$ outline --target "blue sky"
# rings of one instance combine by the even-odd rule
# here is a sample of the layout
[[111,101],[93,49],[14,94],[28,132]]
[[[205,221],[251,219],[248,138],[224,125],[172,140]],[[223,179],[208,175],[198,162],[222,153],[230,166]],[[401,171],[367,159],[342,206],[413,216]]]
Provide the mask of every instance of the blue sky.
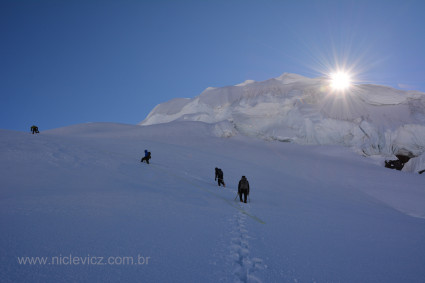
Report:
[[310,77],[322,76],[338,66],[352,69],[358,82],[380,84],[398,88],[425,91],[425,0],[346,1],[326,0],[246,1],[106,1],[46,1],[0,0],[0,128],[25,131],[34,123],[42,130],[89,122],[115,122],[135,124],[143,120],[156,105],[177,97],[194,97],[210,86],[218,87],[237,84],[248,79],[259,81],[279,76],[284,72],[295,73]]

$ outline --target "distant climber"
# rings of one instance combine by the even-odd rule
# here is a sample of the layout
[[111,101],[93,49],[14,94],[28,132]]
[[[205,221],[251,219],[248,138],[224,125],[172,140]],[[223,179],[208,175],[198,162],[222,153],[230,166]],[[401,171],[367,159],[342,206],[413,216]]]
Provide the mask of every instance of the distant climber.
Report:
[[218,181],[218,186],[222,185],[220,184],[222,184],[224,188],[225,186],[225,184],[223,180],[223,171],[219,168],[216,167],[215,170],[215,180]]
[[[248,203],[247,202],[247,196],[248,196],[250,191],[249,184],[249,183],[246,177],[244,176],[243,175],[240,181],[239,180],[238,189],[238,193],[240,198],[240,202]],[[244,195],[244,200],[242,200],[242,195]]]
[[32,127],[31,125],[31,130],[32,134],[37,133],[39,133],[38,127],[34,125]]
[[145,155],[141,160],[141,162],[146,161],[147,164],[149,164],[149,160],[151,159],[151,152],[150,152],[147,150],[145,150]]

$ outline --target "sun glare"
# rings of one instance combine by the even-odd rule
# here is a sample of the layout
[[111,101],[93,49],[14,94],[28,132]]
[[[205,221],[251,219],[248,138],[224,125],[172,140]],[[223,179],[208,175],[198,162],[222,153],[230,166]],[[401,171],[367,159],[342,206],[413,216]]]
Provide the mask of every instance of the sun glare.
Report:
[[348,89],[351,85],[351,78],[349,74],[342,72],[338,72],[330,75],[330,82],[332,89],[337,90],[344,90]]

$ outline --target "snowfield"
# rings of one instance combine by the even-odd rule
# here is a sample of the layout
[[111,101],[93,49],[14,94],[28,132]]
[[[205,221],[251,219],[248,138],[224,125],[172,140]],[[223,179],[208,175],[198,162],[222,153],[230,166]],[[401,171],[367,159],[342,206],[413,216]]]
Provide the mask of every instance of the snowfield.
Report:
[[[302,145],[244,136],[228,120],[210,124],[202,122],[176,122],[146,126],[105,123],[88,123],[33,134],[0,130],[0,170],[1,174],[0,223],[0,282],[425,282],[425,176],[383,168],[381,158],[366,158],[341,145]],[[242,175],[246,175],[251,185],[250,203],[244,204],[234,201],[238,182]],[[214,167],[223,168],[226,188],[218,188],[214,179]],[[145,148],[152,152],[151,164],[139,163]],[[151,116],[158,120],[161,115],[176,115],[173,108]],[[215,111],[224,117],[227,110],[219,103]],[[275,135],[276,139],[289,138],[289,130]],[[241,87],[256,86],[250,80]],[[296,81],[297,77],[286,77],[287,81]],[[183,108],[187,100],[178,100]],[[331,127],[333,122],[327,121],[326,126]]]

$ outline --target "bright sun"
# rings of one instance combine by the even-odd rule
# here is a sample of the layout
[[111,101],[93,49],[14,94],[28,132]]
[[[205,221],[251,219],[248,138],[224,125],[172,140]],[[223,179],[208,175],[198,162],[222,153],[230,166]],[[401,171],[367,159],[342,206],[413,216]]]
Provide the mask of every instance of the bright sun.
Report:
[[344,90],[348,89],[351,85],[351,79],[349,74],[342,72],[338,72],[330,75],[330,81],[332,89],[337,90]]

